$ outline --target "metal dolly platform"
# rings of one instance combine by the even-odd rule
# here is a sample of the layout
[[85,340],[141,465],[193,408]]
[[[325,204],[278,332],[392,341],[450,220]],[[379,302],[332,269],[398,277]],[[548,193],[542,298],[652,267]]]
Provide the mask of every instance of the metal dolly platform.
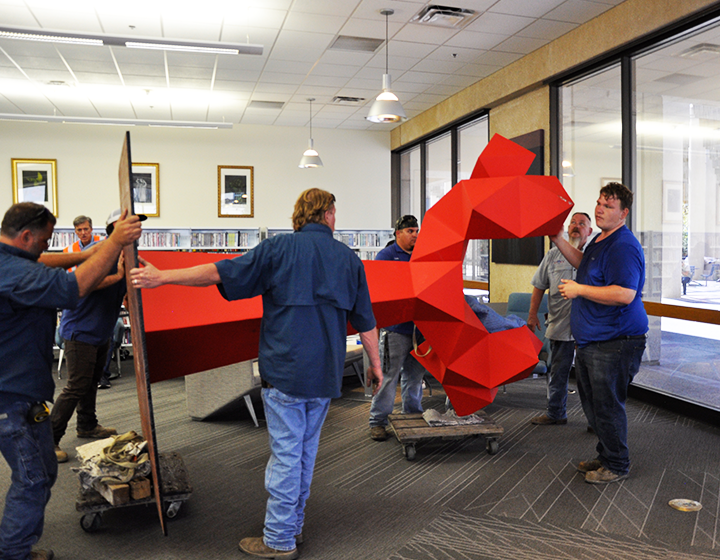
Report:
[[498,438],[504,433],[504,429],[495,423],[487,413],[480,411],[474,414],[483,418],[483,422],[478,424],[450,425],[431,426],[426,422],[421,413],[405,414],[392,414],[388,416],[389,426],[402,446],[404,455],[408,461],[414,460],[416,455],[415,444],[421,441],[433,438],[452,439],[460,439],[465,437],[482,435],[486,441],[486,449],[489,455],[495,455],[499,450]]
[[[192,492],[188,474],[181,457],[177,452],[165,453],[159,453],[159,465],[162,484],[163,508],[168,519],[176,517],[182,505],[190,496]],[[101,527],[102,519],[102,513],[110,509],[155,503],[154,496],[137,500],[132,500],[122,505],[112,506],[101,494],[94,490],[85,490],[81,489],[76,502],[76,510],[83,514],[80,520],[80,524],[83,530],[89,533],[97,532]]]

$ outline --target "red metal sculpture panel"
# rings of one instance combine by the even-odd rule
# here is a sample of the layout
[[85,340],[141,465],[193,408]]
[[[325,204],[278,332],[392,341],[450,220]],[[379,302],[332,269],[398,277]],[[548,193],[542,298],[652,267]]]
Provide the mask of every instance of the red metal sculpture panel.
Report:
[[[536,365],[541,344],[538,338],[525,327],[489,334],[463,298],[462,264],[469,239],[521,238],[556,234],[574,205],[556,177],[525,176],[534,156],[531,152],[496,134],[479,158],[470,178],[459,183],[424,215],[420,233],[410,262],[364,261],[377,324],[381,327],[413,320],[427,340],[418,350],[418,359],[440,381],[458,414],[470,414],[492,402],[499,386],[526,377]],[[203,290],[173,286],[165,286],[144,294],[146,340],[153,381],[180,376],[256,357],[262,305],[258,298],[227,304],[215,289]],[[150,253],[143,256],[161,268],[188,266],[228,257],[217,255]]]

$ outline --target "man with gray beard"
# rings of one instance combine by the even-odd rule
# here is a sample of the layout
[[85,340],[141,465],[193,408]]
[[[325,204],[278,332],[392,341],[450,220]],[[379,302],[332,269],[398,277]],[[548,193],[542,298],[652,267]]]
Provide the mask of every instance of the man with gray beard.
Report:
[[[570,330],[570,315],[572,302],[563,298],[558,288],[562,279],[574,279],[577,272],[561,253],[557,247],[553,247],[545,256],[531,281],[533,289],[527,323],[529,328],[534,332],[539,328],[538,310],[545,291],[549,289],[547,324],[546,338],[550,339],[551,353],[551,367],[548,373],[548,401],[547,412],[532,419],[530,423],[540,425],[567,424],[566,409],[569,373],[573,363],[575,342]],[[568,240],[571,245],[579,250],[583,249],[592,230],[590,217],[587,213],[577,212],[572,215],[568,230]]]

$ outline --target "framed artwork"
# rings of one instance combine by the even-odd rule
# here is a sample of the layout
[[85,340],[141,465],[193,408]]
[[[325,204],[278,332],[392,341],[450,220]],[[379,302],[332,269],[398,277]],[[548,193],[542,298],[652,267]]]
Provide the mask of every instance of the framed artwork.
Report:
[[682,218],[683,186],[681,181],[663,181],[663,188],[662,209],[663,223],[682,223]]
[[132,163],[131,187],[135,213],[139,214],[143,214],[149,217],[159,217],[159,164],[155,163]]
[[54,216],[58,218],[57,181],[57,160],[29,159],[16,159],[11,159],[13,192],[13,203],[24,202],[32,202],[44,205],[52,212]]
[[254,217],[254,183],[253,166],[218,166],[218,217]]

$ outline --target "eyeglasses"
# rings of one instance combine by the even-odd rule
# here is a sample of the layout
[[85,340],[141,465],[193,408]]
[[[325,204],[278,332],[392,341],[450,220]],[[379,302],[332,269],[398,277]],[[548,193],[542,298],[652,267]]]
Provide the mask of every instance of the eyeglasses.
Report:
[[41,208],[20,226],[15,229],[18,233],[25,229],[31,224],[36,221],[40,220],[41,218],[45,217],[48,210],[44,205]]

